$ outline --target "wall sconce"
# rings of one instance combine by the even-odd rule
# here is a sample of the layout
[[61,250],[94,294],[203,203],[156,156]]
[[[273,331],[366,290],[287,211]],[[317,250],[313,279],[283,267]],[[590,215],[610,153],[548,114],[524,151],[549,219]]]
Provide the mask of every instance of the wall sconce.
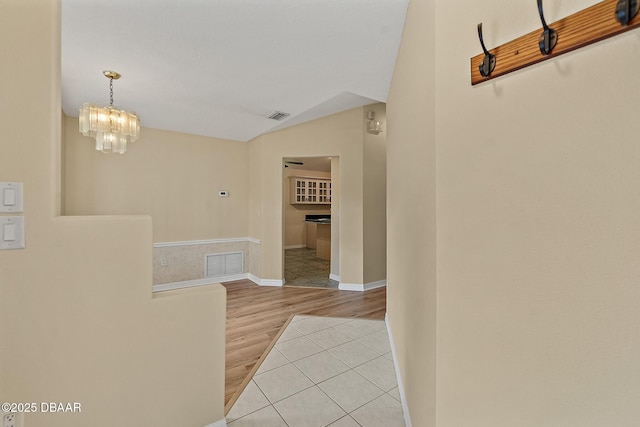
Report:
[[373,134],[377,135],[383,131],[382,125],[381,121],[375,118],[375,112],[371,110],[369,110],[367,114],[367,132]]

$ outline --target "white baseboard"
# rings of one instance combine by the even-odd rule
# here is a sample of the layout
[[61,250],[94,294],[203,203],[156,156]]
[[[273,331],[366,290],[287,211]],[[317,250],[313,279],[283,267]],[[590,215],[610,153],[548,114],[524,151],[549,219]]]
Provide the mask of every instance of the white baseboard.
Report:
[[389,322],[388,313],[385,313],[385,321],[390,344],[396,376],[398,386],[398,390],[401,398],[401,403],[403,411],[405,422],[405,427],[412,427],[409,410],[408,407],[403,383],[398,363],[398,360]]
[[206,426],[204,427],[227,427],[226,419],[222,419]]
[[339,290],[354,291],[364,292],[364,285],[362,284],[353,284],[345,283],[341,282],[340,284],[339,282]]
[[293,249],[306,248],[306,245],[302,244],[303,245],[295,245],[285,246],[284,248],[285,250],[289,249]]
[[239,280],[248,279],[261,286],[283,287],[284,283],[284,280],[272,279],[262,279],[250,273],[241,273],[241,274],[221,276],[185,281],[154,285],[152,289],[155,292],[160,292],[173,290],[207,285],[215,283],[227,282]]
[[193,280],[154,285],[152,288],[152,292],[160,292],[173,290],[207,285],[215,283],[225,282],[246,279],[248,278],[247,273],[240,273],[242,274],[220,276]]
[[367,283],[365,284],[359,284],[339,283],[339,290],[356,291],[362,292],[378,288],[385,287],[387,283],[385,279],[380,281]]
[[331,279],[339,282],[340,280],[340,276],[334,274],[330,274],[329,277]]
[[252,274],[248,274],[248,279],[261,286],[282,287],[284,284],[284,280],[280,279],[262,279]]

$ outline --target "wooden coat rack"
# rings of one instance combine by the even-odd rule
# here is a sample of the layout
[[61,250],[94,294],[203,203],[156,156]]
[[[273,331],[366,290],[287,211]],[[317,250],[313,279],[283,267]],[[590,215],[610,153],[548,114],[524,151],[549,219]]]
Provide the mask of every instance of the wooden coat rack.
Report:
[[[471,84],[475,85],[563,54],[634,29],[640,27],[640,13],[622,20],[627,23],[624,25],[618,21],[617,13],[623,1],[633,3],[631,7],[637,10],[638,0],[605,0],[599,3],[551,24],[546,29],[552,29],[557,37],[557,42],[550,52],[546,55],[541,52],[540,40],[543,28],[527,34],[488,51],[491,57],[487,57],[484,52],[471,58]],[[486,57],[487,61],[483,72],[489,75],[483,76],[480,70]],[[540,15],[544,24],[541,2],[539,2]],[[483,28],[479,25],[480,40],[484,47],[481,32]]]

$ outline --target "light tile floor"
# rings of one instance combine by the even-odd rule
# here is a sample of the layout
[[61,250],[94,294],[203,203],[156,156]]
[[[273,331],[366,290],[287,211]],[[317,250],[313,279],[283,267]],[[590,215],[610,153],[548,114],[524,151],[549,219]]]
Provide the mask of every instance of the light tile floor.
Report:
[[301,316],[295,316],[289,324],[227,415],[228,427],[235,427],[403,427],[405,424],[385,322],[372,320]]

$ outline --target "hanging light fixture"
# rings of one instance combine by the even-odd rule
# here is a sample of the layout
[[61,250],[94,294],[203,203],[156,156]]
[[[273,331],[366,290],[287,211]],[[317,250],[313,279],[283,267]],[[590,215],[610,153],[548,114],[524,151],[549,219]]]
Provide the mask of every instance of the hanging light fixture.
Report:
[[127,144],[134,141],[139,137],[140,129],[139,120],[135,113],[119,110],[113,107],[113,81],[118,79],[122,76],[114,71],[106,70],[102,73],[109,79],[110,97],[110,103],[109,107],[101,107],[88,103],[84,103],[80,109],[79,118],[79,129],[82,135],[92,137],[96,139],[96,150],[106,153],[115,153],[124,154],[127,148]]

